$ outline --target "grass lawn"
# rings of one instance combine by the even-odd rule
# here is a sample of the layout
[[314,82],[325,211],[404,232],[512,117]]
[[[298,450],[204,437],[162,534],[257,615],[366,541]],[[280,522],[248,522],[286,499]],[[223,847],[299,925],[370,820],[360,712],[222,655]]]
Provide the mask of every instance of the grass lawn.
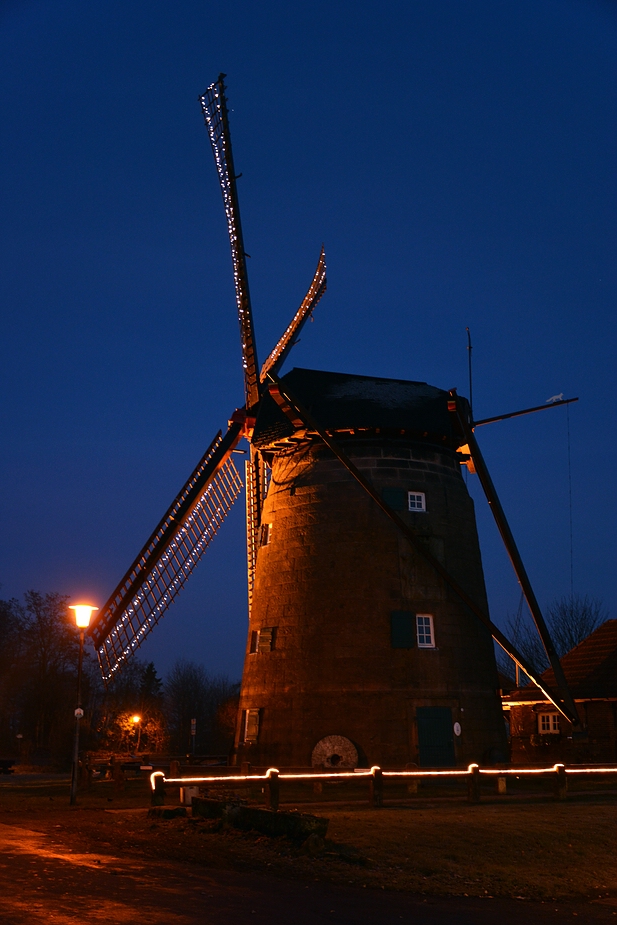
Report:
[[[613,792],[573,793],[566,802],[552,802],[549,797],[522,793],[514,797],[485,796],[480,804],[468,804],[461,795],[439,798],[425,794],[376,810],[365,804],[323,803],[297,806],[331,820],[324,849],[315,856],[284,838],[273,839],[220,826],[216,821],[187,818],[165,820],[148,818],[148,791],[144,780],[127,781],[123,793],[114,791],[112,782],[96,782],[89,792],[80,793],[78,807],[68,807],[68,780],[0,782],[0,822],[22,825],[39,830],[60,830],[81,849],[136,856],[154,856],[214,867],[261,870],[284,877],[326,880],[369,887],[446,895],[513,897],[541,900],[590,897],[617,903],[617,795]],[[170,789],[168,803],[174,804],[177,792]]]

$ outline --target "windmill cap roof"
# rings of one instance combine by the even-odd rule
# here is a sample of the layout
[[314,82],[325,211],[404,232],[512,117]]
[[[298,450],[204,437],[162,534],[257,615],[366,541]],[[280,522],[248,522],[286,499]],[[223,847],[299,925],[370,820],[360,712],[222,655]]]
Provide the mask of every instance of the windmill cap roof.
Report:
[[[309,412],[320,426],[329,431],[356,430],[404,431],[419,438],[442,445],[454,446],[459,444],[458,435],[453,434],[451,415],[448,411],[448,392],[422,382],[294,368],[282,378],[282,382]],[[266,395],[262,401],[252,441],[258,446],[266,445],[293,433],[293,426],[271,397]]]

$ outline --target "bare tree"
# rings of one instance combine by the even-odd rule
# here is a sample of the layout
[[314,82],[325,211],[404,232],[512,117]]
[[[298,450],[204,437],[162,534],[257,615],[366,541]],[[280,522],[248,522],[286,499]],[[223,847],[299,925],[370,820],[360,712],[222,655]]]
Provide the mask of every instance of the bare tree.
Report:
[[600,600],[592,597],[573,594],[558,598],[550,605],[547,611],[547,620],[553,641],[559,657],[563,656],[591,634],[594,630],[608,619],[608,613]]
[[225,676],[210,676],[202,665],[181,659],[173,667],[165,682],[165,698],[171,749],[177,753],[189,752],[191,745],[191,720],[196,719],[196,750],[202,754],[226,752],[232,744],[234,734],[226,726],[226,713],[220,707],[238,693],[239,685],[231,681]]
[[[608,614],[601,600],[593,597],[574,594],[559,597],[548,606],[545,618],[557,655],[561,658],[587,637],[608,618]],[[523,617],[521,606],[516,616],[508,615],[506,622],[506,632],[515,646],[538,673],[545,671],[550,665],[538,632],[529,616]],[[498,668],[510,677],[513,671],[511,659],[498,655]]]
[[[20,736],[20,757],[25,761],[62,766],[69,762],[73,730],[76,689],[76,674],[79,637],[67,608],[68,597],[57,593],[42,593],[32,590],[25,593],[23,604],[16,600],[0,601],[0,746],[6,751],[15,749],[16,736]],[[90,705],[95,684],[90,670],[91,660],[86,652],[82,688],[86,713],[82,726],[83,742],[88,740],[92,712]]]

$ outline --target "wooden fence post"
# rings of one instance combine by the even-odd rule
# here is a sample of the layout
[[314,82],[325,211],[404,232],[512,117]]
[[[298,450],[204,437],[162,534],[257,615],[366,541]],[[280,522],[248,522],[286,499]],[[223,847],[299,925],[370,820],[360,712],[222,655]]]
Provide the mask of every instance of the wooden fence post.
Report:
[[474,803],[480,803],[480,776],[479,767],[476,765],[471,765],[469,770],[468,783],[468,801]]
[[271,770],[266,781],[266,807],[271,810],[277,812],[279,805],[280,788],[279,773],[277,770]]
[[[406,787],[408,794],[417,794],[418,790],[418,778],[412,777],[414,778],[407,778],[407,782]],[[408,763],[405,767],[406,770],[417,770],[419,766],[415,763]]]
[[383,806],[383,771],[378,767],[371,768],[370,789],[370,800],[373,807],[378,808]]
[[164,805],[165,800],[164,777],[158,774],[154,779],[154,789],[152,790],[151,803],[152,806],[160,806]]
[[554,795],[556,800],[561,801],[567,799],[567,778],[564,764],[557,764],[555,772]]

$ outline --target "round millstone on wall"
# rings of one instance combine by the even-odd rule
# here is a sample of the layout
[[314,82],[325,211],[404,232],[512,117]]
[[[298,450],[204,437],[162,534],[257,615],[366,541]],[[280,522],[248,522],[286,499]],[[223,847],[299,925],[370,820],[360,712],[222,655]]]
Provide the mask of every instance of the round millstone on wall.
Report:
[[312,752],[311,763],[313,767],[323,766],[327,768],[352,769],[358,767],[358,752],[354,744],[347,737],[336,735],[331,735],[323,738],[316,744]]

